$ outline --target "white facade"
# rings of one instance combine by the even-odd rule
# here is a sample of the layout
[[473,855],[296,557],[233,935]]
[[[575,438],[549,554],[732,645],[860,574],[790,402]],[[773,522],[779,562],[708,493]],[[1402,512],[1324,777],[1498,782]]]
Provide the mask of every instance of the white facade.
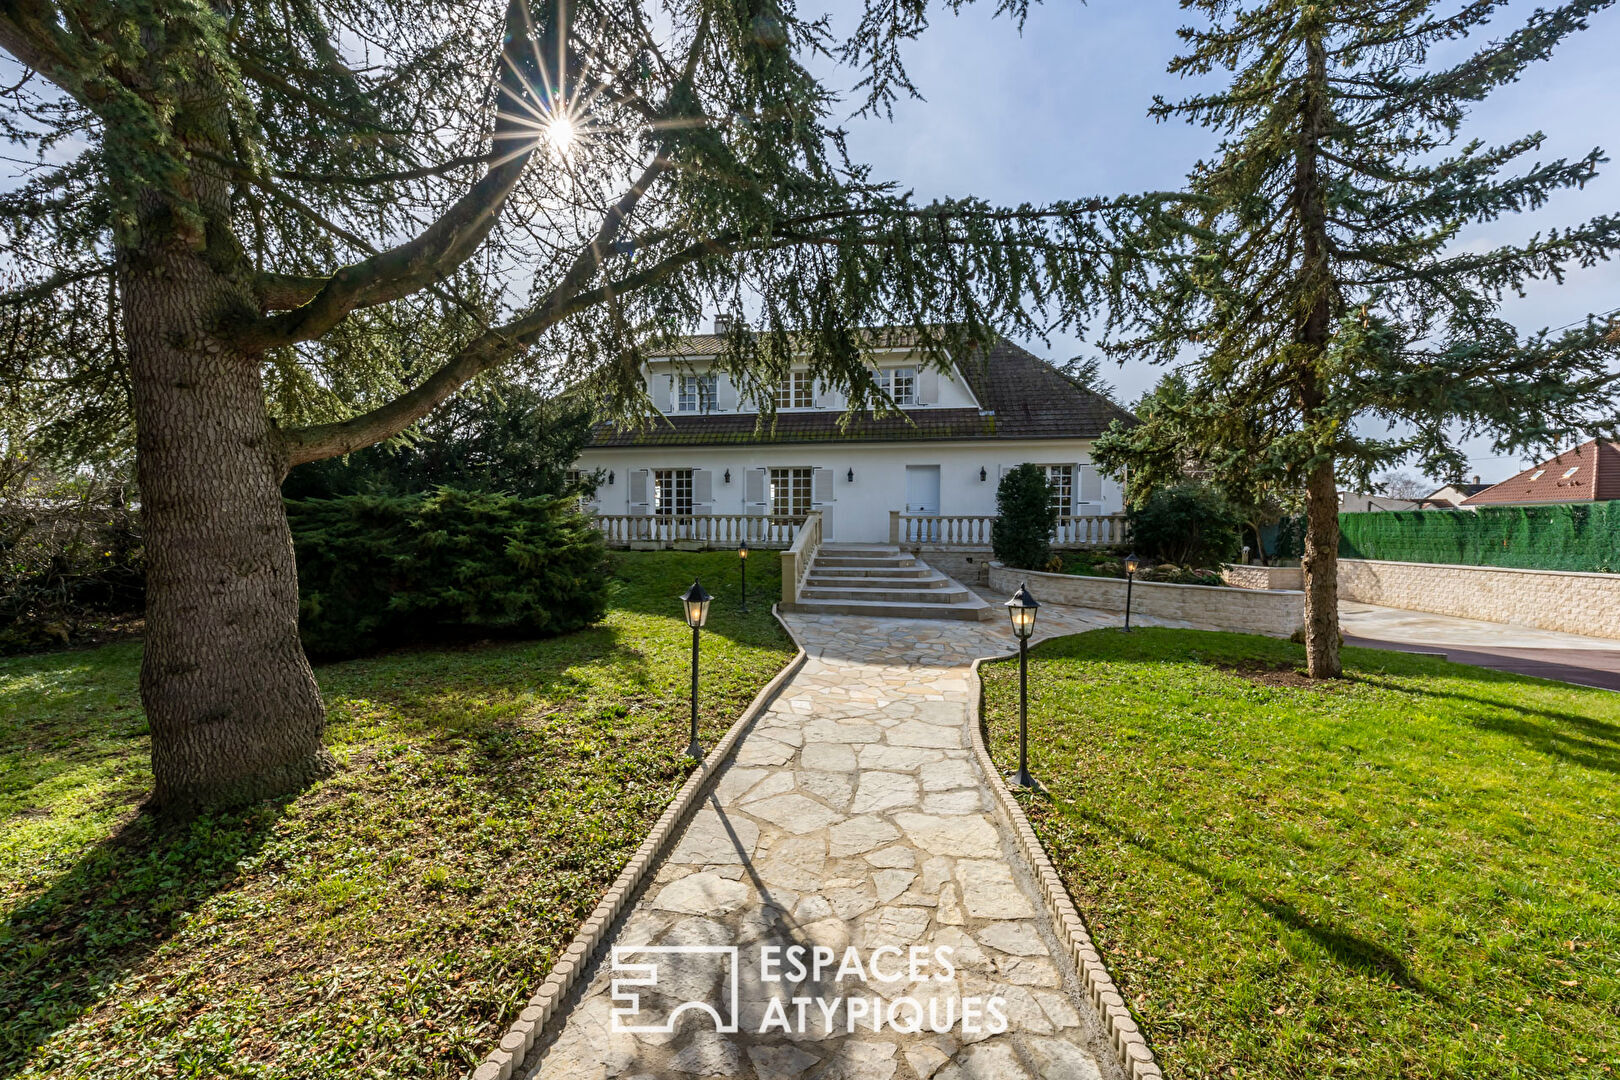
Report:
[[[1062,513],[1077,516],[1123,513],[1122,488],[1092,464],[1090,438],[1017,439],[986,437],[856,441],[835,436],[780,441],[731,441],[706,445],[595,446],[582,453],[575,467],[602,476],[593,501],[596,513],[610,515],[801,514],[811,509],[821,511],[826,540],[880,542],[888,539],[890,511],[945,515],[995,515],[998,483],[1004,472],[1027,461],[1051,468]],[[704,378],[702,364],[654,362],[644,370],[655,406],[670,416],[757,414],[757,406],[720,374]],[[878,360],[879,379],[915,419],[934,409],[982,409],[968,382],[954,373],[922,369],[901,352]],[[783,389],[778,424],[795,412],[819,412],[838,417],[847,406],[843,395],[803,381]]]

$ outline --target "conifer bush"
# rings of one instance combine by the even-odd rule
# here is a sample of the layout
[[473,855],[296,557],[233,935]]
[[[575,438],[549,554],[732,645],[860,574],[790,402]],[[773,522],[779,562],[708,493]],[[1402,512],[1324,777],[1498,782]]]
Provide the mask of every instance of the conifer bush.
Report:
[[443,488],[425,496],[401,498],[362,496],[290,501],[287,505],[296,550],[300,591],[300,634],[310,655],[326,658],[349,657],[389,646],[495,637],[536,637],[568,632],[597,621],[606,611],[605,549],[600,534],[568,499],[528,499]]
[[1031,570],[1043,569],[1051,559],[1050,538],[1056,525],[1057,511],[1045,471],[1038,465],[1025,463],[1007,472],[1001,479],[997,494],[997,518],[992,527],[992,547],[996,559],[1008,567]]

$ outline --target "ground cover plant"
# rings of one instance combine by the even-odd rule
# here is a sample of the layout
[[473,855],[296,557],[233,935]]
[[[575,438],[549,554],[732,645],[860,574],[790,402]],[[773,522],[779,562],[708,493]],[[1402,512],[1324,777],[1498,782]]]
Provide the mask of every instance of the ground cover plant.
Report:
[[147,737],[136,688],[141,643],[0,660],[0,1077],[458,1077],[488,1051],[684,780],[690,638],[675,598],[697,575],[716,596],[703,646],[702,735],[712,743],[793,651],[767,609],[777,582],[771,560],[756,560],[752,614],[739,614],[734,553],[627,553],[614,557],[609,612],[598,626],[548,640],[398,652],[317,669],[330,714],[326,742],[345,768],[302,795],[161,830],[136,807],[150,789]]
[[[1255,636],[1156,629],[1127,633],[1103,630],[1044,643],[1031,653],[1030,768],[1051,790],[1026,802],[1035,827],[1170,1077],[1608,1078],[1620,1070],[1620,698],[1611,692],[1542,681],[1405,654],[1346,648],[1346,678],[1312,685],[1298,645]],[[1017,664],[996,664],[986,667],[986,716],[998,762],[1016,761]]]

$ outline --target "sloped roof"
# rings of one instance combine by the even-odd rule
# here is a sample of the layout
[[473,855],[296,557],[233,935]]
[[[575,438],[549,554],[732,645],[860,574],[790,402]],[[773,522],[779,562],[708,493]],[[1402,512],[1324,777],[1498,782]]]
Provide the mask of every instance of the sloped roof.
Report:
[[[756,431],[756,415],[749,413],[680,414],[662,416],[641,429],[600,423],[594,431],[591,447],[729,444],[774,444],[828,441],[875,442],[922,440],[1096,438],[1116,419],[1132,424],[1135,416],[1106,398],[1075,383],[1045,361],[1003,338],[991,347],[959,362],[958,368],[985,411],[969,408],[914,408],[879,418],[868,412],[857,414],[841,427],[842,413],[837,410],[779,412],[771,429]],[[711,355],[720,345],[719,337],[703,335],[683,340],[681,355]]]
[[1620,442],[1593,439],[1467,498],[1460,505],[1467,506],[1588,502],[1620,498]]

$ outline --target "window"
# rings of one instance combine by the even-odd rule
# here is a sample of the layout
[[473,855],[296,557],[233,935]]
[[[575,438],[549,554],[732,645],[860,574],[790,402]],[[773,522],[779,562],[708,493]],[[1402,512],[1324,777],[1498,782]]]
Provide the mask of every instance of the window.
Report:
[[917,405],[916,393],[917,377],[916,369],[912,367],[885,369],[879,372],[881,386],[897,405]]
[[1054,508],[1060,517],[1073,515],[1073,465],[1050,465],[1045,467]]
[[659,515],[688,516],[693,513],[693,471],[689,469],[674,469],[670,470],[656,470],[654,474],[655,492],[655,513]]
[[777,409],[802,408],[814,407],[814,384],[810,373],[795,371],[786,376],[778,386],[775,395],[775,405]]
[[812,508],[812,496],[813,468],[772,468],[769,473],[772,514],[779,516],[805,516]]
[[1545,469],[1538,469],[1531,475],[1530,480],[1537,480],[1545,473]]
[[1567,479],[1574,475],[1578,471],[1579,465],[1568,469],[1562,474],[1561,479]]
[[718,377],[715,373],[704,375],[680,375],[677,403],[677,412],[706,412],[713,409],[717,396],[717,383]]

